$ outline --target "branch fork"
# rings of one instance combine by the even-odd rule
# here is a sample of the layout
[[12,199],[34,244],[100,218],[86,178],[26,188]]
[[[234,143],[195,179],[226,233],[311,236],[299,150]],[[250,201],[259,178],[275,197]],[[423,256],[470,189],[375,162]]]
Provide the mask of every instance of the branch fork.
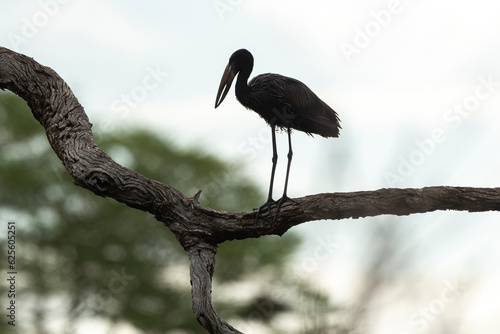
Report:
[[382,215],[405,215],[442,210],[456,210],[473,212],[486,211],[500,211],[500,188],[447,187],[443,186],[418,189],[385,189],[345,193],[329,193],[306,196],[283,204],[279,216],[274,220],[274,210],[260,214],[256,225],[256,212],[233,213],[213,210],[199,205],[200,190],[190,199],[173,187],[150,179],[116,163],[98,147],[91,130],[92,125],[79,102],[63,79],[52,69],[41,65],[31,58],[5,48],[0,47],[0,89],[8,89],[26,100],[34,116],[45,129],[49,143],[72,177],[75,184],[91,191],[100,196],[110,197],[133,208],[149,212],[170,229],[187,252],[190,260],[193,311],[201,325],[210,333],[241,333],[219,317],[212,304],[211,291],[217,245],[227,240],[253,238],[272,234],[281,235],[293,226],[310,221],[326,219],[337,220]]

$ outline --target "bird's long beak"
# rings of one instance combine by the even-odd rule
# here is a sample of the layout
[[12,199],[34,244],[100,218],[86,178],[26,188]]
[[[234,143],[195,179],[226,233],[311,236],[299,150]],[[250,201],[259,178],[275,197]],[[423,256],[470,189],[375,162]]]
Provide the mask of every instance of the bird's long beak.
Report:
[[230,89],[233,80],[237,73],[234,72],[232,68],[231,63],[229,63],[226,67],[222,77],[221,80],[217,95],[215,104],[215,108],[216,108],[222,103]]

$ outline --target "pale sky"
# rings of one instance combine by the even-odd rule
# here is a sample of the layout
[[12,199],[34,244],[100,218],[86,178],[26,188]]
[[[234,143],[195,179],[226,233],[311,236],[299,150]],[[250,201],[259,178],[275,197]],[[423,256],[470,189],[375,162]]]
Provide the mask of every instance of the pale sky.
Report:
[[[239,105],[234,96],[234,86],[218,110],[214,109],[215,95],[229,56],[240,47],[253,52],[255,60],[254,75],[272,72],[298,78],[340,114],[343,130],[337,139],[312,138],[296,131],[293,135],[294,154],[288,194],[296,197],[323,192],[368,190],[386,187],[421,187],[433,185],[451,185],[491,187],[500,185],[499,125],[500,118],[500,3],[484,0],[470,1],[382,0],[330,1],[322,0],[304,1],[222,0],[171,2],[149,1],[45,1],[2,3],[0,45],[22,53],[55,70],[71,87],[95,125],[97,135],[105,135],[112,129],[139,124],[172,139],[180,146],[198,145],[225,159],[245,164],[248,174],[266,194],[271,160],[270,130],[260,117]],[[406,321],[414,311],[431,302],[445,286],[442,280],[465,279],[464,273],[478,280],[478,287],[458,301],[466,315],[463,332],[500,329],[494,309],[499,291],[497,286],[500,264],[498,214],[486,213],[476,214],[441,212],[390,219],[401,223],[406,231],[400,252],[403,259],[407,251],[417,254],[408,270],[421,277],[438,291],[419,304],[409,306],[394,323],[380,321],[381,333],[430,333],[432,325],[422,330]],[[308,238],[294,268],[314,259],[315,249],[326,243],[334,243],[337,250],[319,261],[317,268],[306,273],[337,300],[349,300],[355,293],[361,258],[372,252],[366,231],[373,223],[385,221],[387,217],[354,220],[310,223],[294,229]],[[279,155],[275,192],[277,198],[282,190],[286,157],[286,135],[278,135]],[[403,272],[399,281],[402,285],[409,272]]]

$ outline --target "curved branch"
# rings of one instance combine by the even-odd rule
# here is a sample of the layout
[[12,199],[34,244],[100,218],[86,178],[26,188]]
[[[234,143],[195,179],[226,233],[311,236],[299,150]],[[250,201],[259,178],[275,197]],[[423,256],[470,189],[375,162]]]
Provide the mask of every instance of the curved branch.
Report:
[[232,213],[214,210],[201,206],[198,202],[199,193],[190,199],[173,187],[150,179],[116,163],[98,147],[92,134],[91,125],[83,108],[66,83],[51,69],[39,64],[31,58],[0,47],[0,89],[9,89],[27,101],[34,116],[44,127],[50,144],[74,180],[75,184],[88,189],[100,196],[111,197],[131,207],[152,213],[160,221],[170,228],[189,255],[191,262],[191,278],[193,290],[193,308],[199,322],[209,331],[215,333],[240,333],[218,317],[212,305],[210,291],[216,245],[227,240],[252,238],[273,234],[281,235],[295,225],[314,220],[356,218],[386,214],[405,215],[442,210],[485,211],[500,211],[500,188],[434,187],[419,189],[384,189],[358,192],[318,194],[295,199],[297,203],[287,202],[282,208],[278,219],[273,221],[274,213],[261,214],[257,225],[255,212]]
[[500,209],[500,188],[440,187],[429,187],[421,189],[385,189],[345,193],[330,193],[313,195],[294,199],[299,203],[285,202],[278,218],[273,224],[274,212],[261,214],[259,224],[255,224],[255,212],[230,213],[203,207],[197,201],[198,196],[189,198],[173,187],[150,179],[116,163],[97,146],[91,131],[91,125],[82,107],[65,82],[51,69],[41,65],[32,59],[4,48],[0,48],[0,88],[7,88],[26,100],[36,118],[45,128],[49,142],[77,185],[88,189],[100,196],[111,197],[129,206],[152,213],[172,230],[184,247],[188,247],[199,240],[214,244],[234,239],[242,239],[272,234],[281,235],[293,226],[312,220],[356,218],[386,214],[403,215],[441,210],[487,211]]

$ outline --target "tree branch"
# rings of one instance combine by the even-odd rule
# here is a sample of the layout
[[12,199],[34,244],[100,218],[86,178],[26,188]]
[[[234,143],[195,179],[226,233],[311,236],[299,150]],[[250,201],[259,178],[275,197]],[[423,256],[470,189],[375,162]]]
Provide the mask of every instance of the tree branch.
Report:
[[187,249],[190,261],[190,273],[192,289],[193,311],[197,318],[198,322],[212,334],[221,333],[241,333],[228,324],[218,316],[213,306],[211,296],[212,281],[215,265],[216,246],[199,242],[196,246],[192,246]]
[[0,47],[0,89],[9,89],[27,101],[34,116],[45,129],[49,143],[76,183],[100,196],[110,197],[131,207],[149,212],[170,229],[187,252],[191,262],[191,278],[194,312],[200,324],[211,333],[240,333],[217,316],[211,301],[211,285],[217,245],[227,240],[251,238],[274,234],[281,235],[294,226],[312,220],[357,218],[387,214],[404,215],[442,210],[483,211],[500,211],[500,188],[438,187],[431,187],[420,189],[383,189],[372,191],[318,194],[295,199],[297,203],[288,202],[284,204],[277,219],[273,222],[274,212],[261,214],[257,225],[255,212],[230,213],[203,207],[198,203],[199,193],[190,199],[173,187],[150,179],[116,163],[97,146],[91,130],[92,126],[83,108],[66,83],[51,69],[39,64],[31,58]]

